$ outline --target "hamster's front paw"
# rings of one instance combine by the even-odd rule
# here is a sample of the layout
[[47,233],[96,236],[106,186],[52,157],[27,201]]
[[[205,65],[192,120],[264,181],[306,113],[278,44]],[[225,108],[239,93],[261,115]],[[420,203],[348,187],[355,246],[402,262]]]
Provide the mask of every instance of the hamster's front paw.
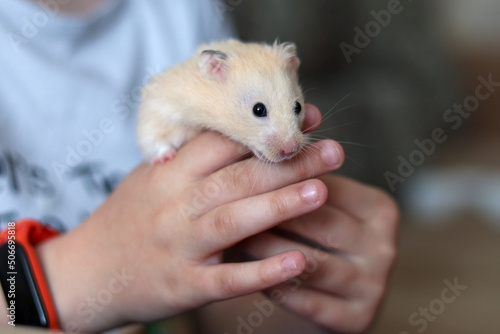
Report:
[[156,153],[154,157],[152,158],[151,163],[154,165],[158,164],[162,164],[170,160],[174,159],[177,153],[177,149],[170,144],[166,143],[156,144]]
[[138,136],[139,145],[146,159],[152,164],[162,164],[175,158],[178,150],[188,141],[192,139],[194,136],[202,131],[200,128],[187,127],[181,125],[171,126],[147,126],[147,124],[142,123],[142,127],[139,127]]

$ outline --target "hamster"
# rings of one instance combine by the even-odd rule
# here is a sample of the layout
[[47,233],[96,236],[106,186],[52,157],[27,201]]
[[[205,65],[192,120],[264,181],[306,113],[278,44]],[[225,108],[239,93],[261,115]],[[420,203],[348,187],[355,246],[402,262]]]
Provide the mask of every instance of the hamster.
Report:
[[168,69],[154,78],[143,88],[142,99],[139,109],[137,131],[138,143],[146,159],[154,163],[162,163],[175,157],[177,151],[181,146],[203,130],[215,130],[232,139],[246,146],[261,160],[272,162],[279,162],[296,156],[305,144],[306,139],[300,129],[304,120],[304,97],[298,82],[297,72],[300,64],[294,43],[276,43],[272,45],[253,43],[244,43],[234,39],[201,46],[193,57],[183,63]]

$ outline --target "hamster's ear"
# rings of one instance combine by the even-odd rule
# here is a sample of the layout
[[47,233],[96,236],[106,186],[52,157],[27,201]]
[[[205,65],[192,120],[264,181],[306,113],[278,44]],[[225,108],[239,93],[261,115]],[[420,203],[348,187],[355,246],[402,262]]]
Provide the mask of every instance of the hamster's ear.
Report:
[[227,54],[221,51],[209,50],[203,50],[199,56],[198,61],[198,65],[201,72],[205,76],[210,79],[218,81],[223,81],[226,79],[227,69]]
[[297,55],[297,48],[295,44],[291,42],[286,42],[279,44],[278,40],[275,40],[274,45],[273,45],[278,51],[284,59],[286,67],[292,71],[296,72],[300,65],[300,60]]

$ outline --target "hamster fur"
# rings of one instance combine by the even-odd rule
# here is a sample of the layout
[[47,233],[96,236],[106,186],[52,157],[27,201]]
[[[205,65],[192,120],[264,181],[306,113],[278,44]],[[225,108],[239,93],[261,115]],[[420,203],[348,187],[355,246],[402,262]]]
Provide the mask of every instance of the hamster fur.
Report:
[[[272,162],[277,162],[294,157],[305,144],[305,138],[301,131],[305,111],[303,94],[298,82],[297,70],[300,64],[294,43],[276,43],[272,45],[252,43],[244,43],[233,39],[201,46],[193,57],[183,63],[168,69],[150,80],[143,90],[138,119],[137,134],[139,144],[146,158],[154,163],[162,162],[174,158],[178,148],[205,129],[215,130],[248,147],[260,159]],[[260,104],[260,109],[255,106],[259,103],[265,105],[265,111]]]

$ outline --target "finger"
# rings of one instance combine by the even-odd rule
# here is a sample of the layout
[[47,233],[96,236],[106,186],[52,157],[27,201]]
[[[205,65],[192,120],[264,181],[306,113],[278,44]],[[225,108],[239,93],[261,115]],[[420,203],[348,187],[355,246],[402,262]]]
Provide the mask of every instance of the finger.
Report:
[[216,172],[201,180],[197,186],[197,195],[203,199],[204,205],[198,207],[198,215],[201,215],[218,206],[253,195],[257,195],[277,189],[293,183],[327,173],[341,166],[344,159],[344,153],[340,144],[331,140],[316,142],[314,150],[305,150],[303,154],[293,159],[277,164],[266,164],[254,158],[234,164]]
[[360,303],[324,293],[308,287],[300,286],[294,278],[290,283],[287,283],[265,290],[265,293],[275,302],[321,326],[337,332],[354,333],[360,333],[365,331],[370,323],[371,317],[366,316],[365,306]]
[[322,118],[321,114],[318,108],[311,104],[307,104],[306,102],[305,106],[305,110],[306,110],[304,122],[302,128],[303,133],[308,133],[314,131],[320,126]]
[[240,263],[222,264],[213,266],[203,267],[204,272],[199,274],[205,276],[203,287],[202,296],[207,296],[209,300],[221,300],[239,296],[263,290],[270,287],[284,282],[300,274],[305,269],[305,257],[300,251],[292,250],[271,257],[263,260],[244,263]]
[[328,188],[329,192],[327,203],[368,224],[368,228],[372,232],[386,239],[392,240],[396,239],[398,220],[399,222],[399,212],[394,200],[384,192],[377,188],[365,185],[349,179],[331,175],[325,175],[320,178]]
[[194,256],[201,256],[222,250],[250,236],[268,229],[278,224],[282,221],[301,215],[316,209],[323,204],[327,197],[326,189],[320,180],[310,180],[297,184],[291,185],[275,191],[243,199],[217,208],[207,213],[195,222],[191,234],[195,241],[193,246],[190,250]]
[[351,297],[357,294],[356,286],[358,285],[357,278],[360,277],[356,265],[347,258],[330,253],[325,252],[318,248],[313,248],[276,235],[270,232],[265,232],[248,239],[241,243],[241,247],[251,256],[258,259],[262,258],[266,258],[290,249],[298,249],[306,256],[306,266],[302,274],[297,277],[300,281],[301,285],[313,287],[331,294],[346,297]]
[[313,243],[330,250],[347,254],[355,253],[359,246],[363,231],[359,221],[353,217],[327,203],[320,208],[305,215],[297,217],[279,225],[277,228],[293,233],[308,240]]
[[175,158],[175,162],[179,163],[180,169],[187,173],[193,174],[193,178],[197,178],[208,175],[214,171],[240,160],[249,154],[250,151],[245,146],[230,139],[217,132],[211,131],[207,131],[194,138],[181,148]]

